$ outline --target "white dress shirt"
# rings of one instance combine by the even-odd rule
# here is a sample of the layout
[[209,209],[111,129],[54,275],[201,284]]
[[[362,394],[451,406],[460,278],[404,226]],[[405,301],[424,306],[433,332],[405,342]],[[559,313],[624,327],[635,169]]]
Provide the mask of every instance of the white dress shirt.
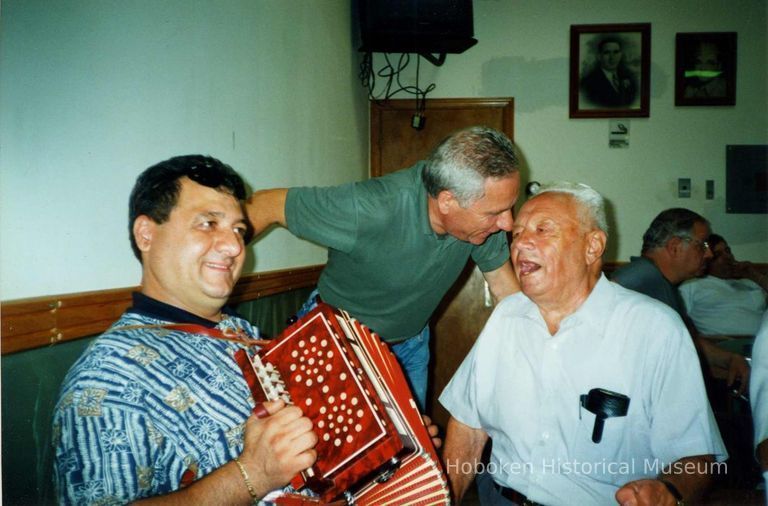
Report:
[[708,276],[701,278],[695,278],[680,285],[679,292],[687,312],[701,335],[745,335],[754,336],[757,332],[766,308],[766,292],[756,283],[748,279],[724,279],[712,276]]

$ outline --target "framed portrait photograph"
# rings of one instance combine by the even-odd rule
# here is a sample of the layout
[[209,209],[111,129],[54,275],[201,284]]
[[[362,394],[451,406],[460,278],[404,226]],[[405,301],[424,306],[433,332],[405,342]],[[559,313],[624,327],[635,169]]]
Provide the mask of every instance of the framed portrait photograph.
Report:
[[677,33],[676,38],[675,90],[675,105],[684,106],[735,105],[737,41],[737,32],[702,32],[700,33]]
[[650,23],[628,24],[571,25],[569,107],[571,118],[649,117],[650,65]]

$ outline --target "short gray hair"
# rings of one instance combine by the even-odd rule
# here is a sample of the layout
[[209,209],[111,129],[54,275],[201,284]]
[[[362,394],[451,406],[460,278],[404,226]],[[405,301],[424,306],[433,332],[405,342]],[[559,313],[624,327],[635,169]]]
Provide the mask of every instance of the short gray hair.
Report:
[[651,224],[643,236],[642,253],[665,246],[668,241],[674,237],[688,238],[693,239],[693,228],[696,223],[702,223],[709,227],[709,222],[702,216],[688,209],[682,208],[672,208],[663,211],[655,217]]
[[534,198],[544,193],[562,193],[570,195],[580,204],[582,210],[582,214],[581,218],[590,222],[599,229],[607,234],[608,230],[604,199],[601,194],[586,184],[562,181],[543,184],[534,195]]
[[429,195],[436,198],[440,192],[446,190],[451,192],[462,207],[466,207],[483,196],[485,180],[489,178],[504,178],[519,171],[519,163],[513,143],[500,131],[487,127],[475,126],[454,133],[439,144],[433,151],[427,160],[422,176],[422,180]]

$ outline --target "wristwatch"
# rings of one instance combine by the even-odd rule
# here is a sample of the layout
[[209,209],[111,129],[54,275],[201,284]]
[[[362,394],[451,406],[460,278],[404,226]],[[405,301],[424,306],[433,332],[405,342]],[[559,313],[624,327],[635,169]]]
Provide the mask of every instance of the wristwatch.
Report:
[[668,481],[664,480],[658,480],[665,485],[668,491],[672,494],[676,501],[676,506],[685,506],[682,495],[676,487],[675,485]]

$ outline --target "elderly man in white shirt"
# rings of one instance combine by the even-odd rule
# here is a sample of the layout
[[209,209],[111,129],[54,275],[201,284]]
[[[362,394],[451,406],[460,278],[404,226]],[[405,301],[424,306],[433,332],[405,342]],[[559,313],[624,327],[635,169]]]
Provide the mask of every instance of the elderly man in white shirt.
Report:
[[[544,188],[522,206],[513,228],[512,261],[523,291],[501,301],[471,351],[439,399],[451,414],[446,435],[444,458],[455,500],[459,502],[479,470],[478,488],[482,504],[583,504],[671,505],[700,496],[714,473],[725,472],[721,463],[727,456],[707,399],[694,345],[679,315],[664,304],[610,282],[601,273],[601,259],[607,239],[603,198],[588,186],[562,183]],[[482,450],[489,437],[494,441],[489,465],[480,464]]]

